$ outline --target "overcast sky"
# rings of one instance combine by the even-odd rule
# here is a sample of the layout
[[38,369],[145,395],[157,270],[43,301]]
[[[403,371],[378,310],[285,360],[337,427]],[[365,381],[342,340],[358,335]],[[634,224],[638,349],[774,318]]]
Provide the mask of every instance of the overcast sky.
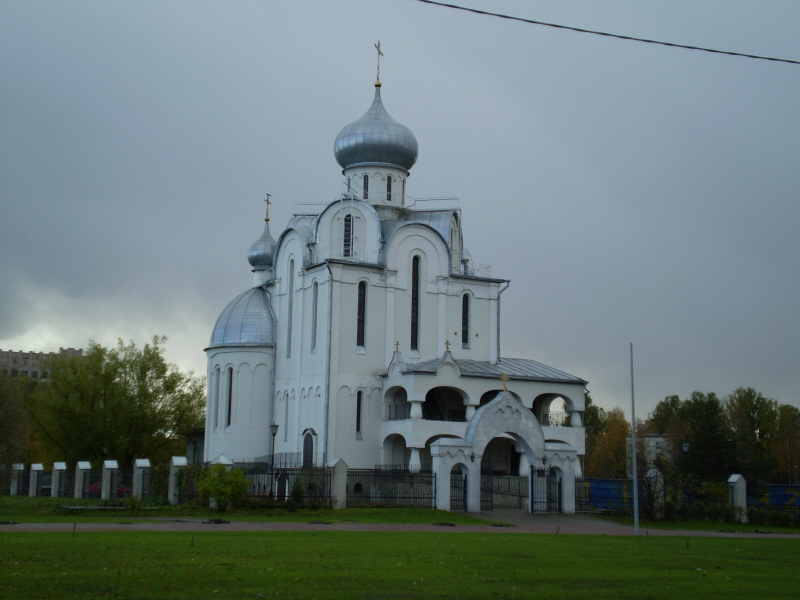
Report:
[[[414,131],[421,149],[407,186],[414,197],[458,196],[463,213],[464,239],[476,263],[491,264],[493,276],[512,280],[503,297],[502,355],[531,358],[589,380],[592,395],[603,408],[630,407],[629,342],[635,349],[637,416],[645,416],[664,396],[710,390],[722,395],[748,385],[781,402],[800,405],[800,201],[800,66],[641,44],[485,17],[407,0],[259,2],[1,2],[0,16],[0,349],[47,351],[130,338],[142,343],[156,334],[168,335],[168,359],[204,375],[206,347],[215,319],[229,301],[252,283],[245,252],[262,231],[264,193],[272,193],[272,232],[277,238],[298,202],[327,202],[341,191],[341,172],[331,151],[337,131],[366,112],[373,97],[376,41],[381,40],[382,101],[391,115]],[[800,60],[800,2],[463,0],[469,6],[544,21],[677,43]]]

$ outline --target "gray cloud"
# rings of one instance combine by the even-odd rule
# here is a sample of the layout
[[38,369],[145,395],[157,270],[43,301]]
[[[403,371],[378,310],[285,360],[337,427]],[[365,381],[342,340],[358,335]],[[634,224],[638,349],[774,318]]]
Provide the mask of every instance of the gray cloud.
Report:
[[[204,372],[204,346],[218,312],[251,281],[245,251],[260,232],[264,192],[274,194],[273,223],[278,230],[290,217],[293,202],[328,202],[340,192],[340,173],[331,153],[334,136],[343,125],[361,116],[371,102],[375,42],[382,40],[383,99],[391,115],[414,130],[421,155],[409,183],[412,196],[458,195],[464,212],[465,240],[477,263],[491,263],[493,275],[513,279],[504,297],[503,354],[530,357],[589,379],[593,396],[605,407],[629,403],[628,342],[635,342],[638,398],[644,414],[667,394],[687,395],[695,389],[725,393],[745,384],[787,403],[799,404],[800,292],[795,264],[800,253],[797,156],[800,135],[798,67],[646,46],[467,15],[414,2],[284,3],[4,3],[0,31],[0,194],[3,200],[0,227],[0,348],[37,350],[167,334],[171,360]],[[488,9],[549,21],[745,52],[799,58],[797,4],[657,3],[598,3],[492,2]]]

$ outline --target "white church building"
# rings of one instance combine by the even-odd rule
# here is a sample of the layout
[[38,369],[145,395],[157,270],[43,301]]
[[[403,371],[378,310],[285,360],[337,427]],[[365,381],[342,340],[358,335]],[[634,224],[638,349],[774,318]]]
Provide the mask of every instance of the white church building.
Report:
[[[276,240],[271,234],[268,216],[262,236],[249,248],[248,259],[254,275],[253,286],[235,297],[217,319],[207,350],[208,382],[205,461],[224,457],[236,461],[267,457],[293,457],[304,466],[329,464],[340,458],[350,468],[432,469],[442,483],[458,468],[471,476],[470,485],[478,485],[481,466],[504,475],[526,475],[545,469],[563,479],[565,499],[570,496],[575,477],[581,477],[580,456],[584,455],[584,380],[530,359],[501,357],[500,340],[500,298],[510,281],[489,276],[488,269],[474,263],[465,243],[460,210],[453,201],[415,200],[407,194],[407,181],[419,152],[414,133],[391,118],[382,104],[380,80],[371,106],[364,116],[343,128],[334,141],[334,154],[344,176],[341,196],[330,204],[302,205]],[[448,508],[449,486],[440,485],[436,505]]]

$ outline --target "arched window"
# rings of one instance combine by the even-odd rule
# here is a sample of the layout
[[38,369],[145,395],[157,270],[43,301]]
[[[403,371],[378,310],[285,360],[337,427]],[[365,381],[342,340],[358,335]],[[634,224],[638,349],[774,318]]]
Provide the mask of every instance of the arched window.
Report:
[[317,324],[318,302],[318,284],[315,280],[313,284],[312,299],[312,315],[311,332],[311,347],[312,351],[316,348],[317,334]]
[[284,425],[285,423],[284,430],[284,442],[288,442],[289,417],[289,395],[288,391],[284,393]]
[[402,183],[402,194],[401,203],[404,204],[405,204],[405,180],[403,180]]
[[469,348],[470,339],[469,338],[470,308],[470,295],[465,293],[462,298],[462,328],[461,339],[463,348]]
[[361,433],[361,420],[362,406],[363,392],[358,390],[356,401],[356,433],[359,434]]
[[365,330],[366,308],[366,282],[362,281],[358,285],[357,312],[357,330],[356,334],[358,347],[365,347]]
[[415,351],[419,350],[418,340],[419,328],[419,294],[420,272],[420,256],[414,256],[412,260],[411,303],[411,335],[410,348]]
[[351,214],[347,214],[344,218],[343,233],[343,257],[347,258],[352,256],[353,242],[353,218]]
[[392,199],[392,177],[388,175],[387,180],[387,188],[386,197],[387,201],[391,201]]
[[366,200],[368,199],[369,187],[369,176],[365,174],[363,177],[363,199]]
[[233,389],[233,370],[231,366],[227,370],[227,400],[226,423],[226,427],[230,427],[232,418],[232,407],[233,397],[232,393]]
[[292,335],[293,313],[293,290],[294,260],[290,260],[288,278],[288,291],[287,296],[288,302],[287,345],[287,358],[291,358]]
[[219,409],[220,387],[220,379],[221,375],[219,366],[215,370],[214,377],[212,380],[212,392],[214,401],[213,408],[213,428],[216,430],[219,424]]

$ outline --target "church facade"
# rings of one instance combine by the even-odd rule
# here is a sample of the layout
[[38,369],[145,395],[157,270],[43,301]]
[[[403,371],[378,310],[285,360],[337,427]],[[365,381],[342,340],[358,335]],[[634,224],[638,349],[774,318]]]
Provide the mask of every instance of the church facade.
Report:
[[529,359],[500,356],[500,296],[510,281],[489,276],[488,270],[475,263],[465,245],[460,209],[450,202],[414,200],[406,193],[407,181],[419,151],[413,132],[390,117],[382,104],[379,80],[371,107],[362,118],[343,128],[335,140],[334,153],[344,176],[342,195],[330,204],[301,208],[276,239],[271,235],[268,216],[262,235],[247,253],[254,277],[253,286],[236,297],[217,318],[208,348],[208,398],[204,459],[251,460],[258,457],[292,457],[300,465],[322,465],[341,458],[349,468],[374,468],[379,465],[406,469],[432,469],[442,478],[457,468],[472,473],[488,466],[496,473],[528,475],[535,464],[572,481],[581,474],[580,456],[584,454],[584,380]]

